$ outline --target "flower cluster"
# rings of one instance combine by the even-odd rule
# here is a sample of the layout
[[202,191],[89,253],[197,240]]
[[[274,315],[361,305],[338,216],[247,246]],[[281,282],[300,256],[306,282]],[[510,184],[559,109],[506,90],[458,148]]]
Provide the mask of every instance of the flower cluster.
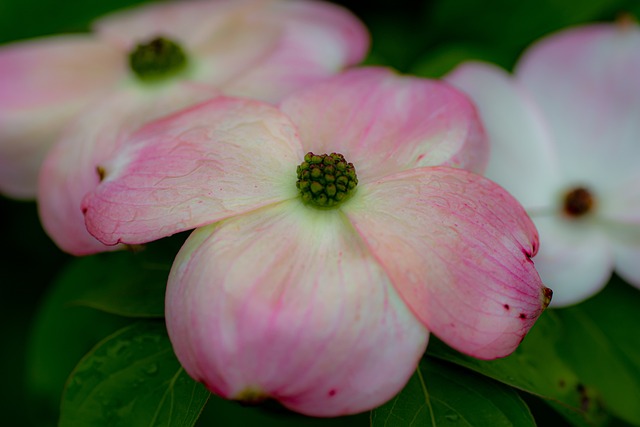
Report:
[[355,168],[352,163],[347,163],[343,155],[335,153],[319,155],[310,152],[305,155],[304,160],[297,168],[297,176],[296,187],[300,190],[302,200],[321,207],[331,207],[344,201],[355,188],[358,182]]
[[[602,286],[613,266],[633,283],[640,283],[638,136],[640,33],[636,26],[599,25],[556,35],[531,48],[511,77],[491,66],[467,63],[447,77],[448,83],[403,75],[381,67],[358,67],[369,46],[364,26],[344,8],[316,0],[194,0],[139,7],[97,20],[93,33],[14,43],[0,49],[0,191],[17,198],[37,197],[42,223],[53,240],[65,251],[79,256],[146,243],[193,229],[174,260],[166,290],[166,325],[175,353],[188,374],[224,398],[253,402],[271,398],[293,410],[318,417],[358,413],[384,403],[404,387],[422,357],[431,333],[458,351],[484,360],[507,356],[515,350],[552,298],[551,288],[558,291],[560,305],[579,301]],[[540,255],[538,235],[530,214],[543,233]]]

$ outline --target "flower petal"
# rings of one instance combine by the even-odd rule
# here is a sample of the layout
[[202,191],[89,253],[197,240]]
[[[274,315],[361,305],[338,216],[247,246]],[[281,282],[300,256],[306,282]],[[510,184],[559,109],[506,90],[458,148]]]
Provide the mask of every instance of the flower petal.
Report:
[[360,180],[364,181],[402,170],[429,165],[446,165],[483,170],[488,152],[484,135],[474,109],[470,102],[462,93],[443,83],[416,78],[400,76],[388,69],[376,68],[364,68],[348,71],[325,82],[295,93],[282,102],[281,108],[298,126],[305,150],[320,153],[340,152],[349,161],[354,163]]
[[122,59],[119,52],[103,42],[84,35],[67,35],[13,43],[0,48],[0,191],[19,198],[31,198],[35,196],[38,170],[46,153],[69,120],[91,101],[108,92],[122,75]]
[[[369,46],[369,37],[366,28],[356,17],[347,10],[337,5],[326,2],[317,1],[298,0],[296,1],[280,1],[269,3],[269,12],[255,17],[256,21],[271,21],[271,25],[282,30],[274,50],[255,66],[248,68],[247,72],[232,80],[224,89],[229,93],[254,97],[267,100],[279,100],[287,93],[328,77],[347,66],[356,64],[364,58]],[[266,79],[270,84],[263,84]]]
[[114,12],[105,16],[94,22],[93,29],[101,37],[120,47],[122,51],[127,52],[134,48],[139,42],[147,42],[149,38],[161,35],[180,41],[185,47],[189,48],[200,43],[225,24],[230,11],[236,10],[239,4],[246,5],[249,1],[235,0],[204,1],[196,0],[183,0],[178,2],[168,2],[143,5]]
[[504,190],[489,180],[463,170],[444,167],[413,169],[360,187],[357,192],[344,206],[345,212],[391,280],[399,294],[430,331],[455,349],[479,358],[493,358],[505,356],[513,351],[549,302],[550,292],[543,285],[530,259],[537,251],[538,240],[535,228],[520,205]]
[[178,254],[169,278],[166,301],[167,326],[176,354],[188,373],[216,393],[226,398],[273,397],[292,410],[315,416],[336,416],[359,412],[378,406],[395,395],[409,379],[425,349],[428,333],[396,294],[386,275],[338,210],[319,210],[302,205],[298,199],[286,202],[194,231]]
[[640,243],[631,244],[619,242],[614,242],[614,248],[616,272],[629,283],[638,288],[640,288],[640,261]]
[[84,113],[78,116],[64,133],[61,139],[50,151],[42,167],[38,190],[38,208],[44,229],[60,248],[75,255],[83,255],[118,248],[105,246],[88,233],[81,209],[81,203],[84,196],[99,185],[100,179],[96,168],[105,160],[111,157],[126,138],[144,123],[204,100],[215,93],[212,88],[184,84],[170,86],[152,91],[131,89],[118,91],[113,95],[94,105]]
[[[232,82],[249,69],[254,69],[260,61],[269,56],[276,47],[280,35],[282,23],[271,22],[262,16],[270,14],[269,2],[250,0],[236,1],[187,1],[139,6],[130,10],[119,11],[97,21],[94,26],[101,35],[121,47],[123,51],[131,51],[137,44],[145,43],[158,36],[168,37],[182,46],[186,52],[190,66],[188,79],[209,83],[221,88],[230,81]],[[264,86],[271,86],[264,77],[259,77],[255,83]],[[264,90],[260,88],[256,93],[247,93],[254,98]],[[234,90],[224,89],[226,94],[235,94]]]
[[569,220],[552,216],[535,218],[535,223],[540,233],[541,245],[540,250],[534,259],[535,265],[545,285],[554,290],[552,307],[562,307],[578,303],[600,291],[606,284],[611,275],[614,263],[612,249],[606,235],[598,225],[589,219],[579,220]]
[[303,156],[296,132],[290,121],[275,108],[257,101],[220,97],[147,125],[125,142],[114,158],[102,164],[105,180],[82,202],[88,231],[105,244],[128,243],[133,244],[147,242],[179,232],[197,227],[296,196],[296,168]]
[[633,285],[640,288],[640,185],[640,175],[619,188],[618,191],[604,195],[601,202],[602,208],[597,211],[598,219],[605,225],[605,231],[610,239],[614,255],[616,272],[628,282]]
[[640,133],[640,56],[640,30],[636,24],[607,25],[603,24],[587,26],[565,31],[542,40],[527,51],[516,68],[517,79],[527,88],[545,116],[555,137],[560,163],[569,181],[591,184],[597,192],[604,193],[636,173],[640,149],[637,138]]
[[488,135],[491,151],[488,167],[484,175],[498,183],[511,193],[530,211],[537,211],[549,208],[554,197],[561,174],[552,138],[540,113],[528,92],[503,70],[493,65],[473,62],[468,62],[455,69],[446,79],[469,95],[476,104]]

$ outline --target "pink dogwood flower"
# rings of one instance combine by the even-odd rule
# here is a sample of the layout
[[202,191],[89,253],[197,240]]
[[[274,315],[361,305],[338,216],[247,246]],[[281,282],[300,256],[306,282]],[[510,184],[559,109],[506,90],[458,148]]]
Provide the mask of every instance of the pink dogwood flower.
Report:
[[548,303],[552,292],[543,286],[531,260],[537,249],[537,232],[521,206],[502,188],[481,176],[460,168],[481,171],[486,161],[487,145],[475,110],[464,95],[443,83],[398,75],[383,68],[354,69],[286,97],[277,107],[254,100],[218,97],[142,127],[103,165],[103,181],[82,202],[89,231],[105,244],[140,244],[196,227],[178,254],[170,274],[166,298],[167,327],[177,356],[188,373],[221,397],[249,401],[273,398],[294,411],[317,416],[336,416],[368,410],[389,400],[404,386],[424,352],[430,331],[458,350],[480,358],[495,358],[511,354]]
[[8,119],[0,128],[0,190],[16,197],[32,197],[36,189],[36,175],[46,153],[37,188],[38,207],[44,228],[60,248],[76,256],[108,250],[86,232],[80,208],[81,198],[100,180],[95,166],[113,151],[127,134],[143,123],[202,100],[220,91],[229,95],[248,96],[274,103],[293,90],[324,78],[363,59],[368,47],[368,34],[358,19],[339,6],[317,1],[255,0],[211,0],[153,4],[114,14],[97,21],[94,35],[61,36],[10,45],[0,51],[0,117]]
[[524,205],[540,232],[541,250],[534,260],[545,284],[554,290],[554,306],[562,306],[578,303],[604,288],[614,269],[631,284],[640,286],[640,132],[640,32],[636,24],[621,23],[617,25],[602,24],[585,26],[564,31],[545,38],[527,50],[517,65],[513,76],[492,65],[477,63],[463,64],[446,78],[468,93],[477,104],[493,148],[486,176],[504,186]]

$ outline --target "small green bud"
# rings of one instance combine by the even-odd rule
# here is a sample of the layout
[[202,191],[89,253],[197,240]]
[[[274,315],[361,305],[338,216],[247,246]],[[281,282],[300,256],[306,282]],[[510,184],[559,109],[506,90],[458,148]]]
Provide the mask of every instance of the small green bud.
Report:
[[343,155],[335,153],[318,155],[310,152],[304,156],[304,160],[296,169],[298,178],[296,185],[300,191],[301,197],[304,202],[320,207],[333,207],[346,200],[356,187],[358,182],[355,167],[344,159]]
[[182,48],[176,43],[164,37],[158,37],[146,43],[138,45],[129,55],[129,64],[131,69],[136,75],[140,79],[144,81],[154,81],[172,76],[183,70],[187,64],[187,57]]

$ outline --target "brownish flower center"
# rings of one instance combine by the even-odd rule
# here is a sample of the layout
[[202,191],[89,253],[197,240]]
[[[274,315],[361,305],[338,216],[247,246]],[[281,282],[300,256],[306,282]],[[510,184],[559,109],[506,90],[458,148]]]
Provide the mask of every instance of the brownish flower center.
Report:
[[583,187],[578,187],[566,193],[564,199],[563,210],[569,217],[581,217],[587,214],[593,210],[595,204],[595,200],[591,192],[587,189]]

